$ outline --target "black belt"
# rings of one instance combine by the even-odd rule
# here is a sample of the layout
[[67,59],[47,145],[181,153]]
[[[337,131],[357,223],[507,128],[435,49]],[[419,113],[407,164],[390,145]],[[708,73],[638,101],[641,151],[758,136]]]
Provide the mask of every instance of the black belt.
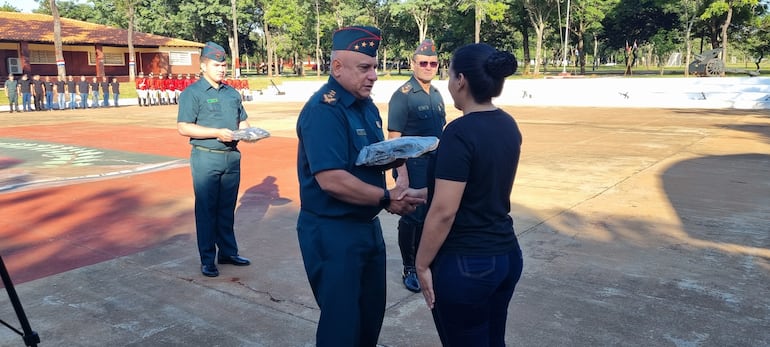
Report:
[[206,147],[195,145],[193,145],[193,148],[203,151],[215,153],[226,153],[234,151],[237,151],[237,148],[230,148],[222,150],[216,149],[211,149]]

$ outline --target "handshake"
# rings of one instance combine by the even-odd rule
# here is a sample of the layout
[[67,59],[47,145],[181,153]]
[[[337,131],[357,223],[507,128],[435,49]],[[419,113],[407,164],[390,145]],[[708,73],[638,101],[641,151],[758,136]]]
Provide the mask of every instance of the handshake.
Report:
[[391,201],[386,209],[389,213],[396,214],[403,216],[414,212],[419,205],[424,205],[427,201],[427,188],[413,189],[415,188],[404,188],[397,186],[390,190]]

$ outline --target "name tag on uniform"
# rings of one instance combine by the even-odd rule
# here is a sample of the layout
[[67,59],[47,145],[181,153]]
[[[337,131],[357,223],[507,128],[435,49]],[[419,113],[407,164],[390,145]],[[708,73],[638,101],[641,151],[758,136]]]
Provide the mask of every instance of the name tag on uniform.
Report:
[[430,110],[430,106],[428,105],[421,105],[419,106],[418,107],[418,111],[425,111]]
[[366,132],[365,129],[356,129],[356,134],[360,136],[366,136]]
[[216,99],[207,99],[207,103],[217,103],[218,101],[218,99],[214,98]]

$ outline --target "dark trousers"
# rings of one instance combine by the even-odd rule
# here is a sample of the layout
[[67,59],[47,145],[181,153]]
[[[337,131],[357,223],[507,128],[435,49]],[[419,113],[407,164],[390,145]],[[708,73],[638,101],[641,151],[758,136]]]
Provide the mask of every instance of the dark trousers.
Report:
[[39,111],[44,110],[44,109],[43,103],[44,97],[43,93],[39,93],[35,95],[34,96],[34,106],[36,111]]
[[197,240],[201,264],[213,265],[217,256],[217,248],[220,257],[238,255],[238,249],[234,233],[234,213],[237,200],[240,178],[240,167],[241,153],[237,151],[231,151],[224,153],[206,152],[193,147],[191,154],[190,162],[195,198],[195,215]]
[[321,312],[316,334],[316,347],[332,346],[337,347],[372,347],[376,346],[384,317],[386,298],[386,263],[385,248],[380,221],[376,218],[371,221],[354,221],[321,217],[305,211],[300,211],[297,228],[300,248],[308,278],[316,300]]
[[9,97],[8,95],[10,110],[12,112],[16,111],[17,112],[19,111],[18,102],[18,95],[15,93],[9,93]]
[[522,255],[518,245],[516,250],[507,254],[496,256],[484,256],[438,255],[431,266],[436,303],[432,312],[437,330],[443,346],[505,346],[505,330],[508,306],[523,269]]
[[[401,252],[404,271],[414,271],[415,264],[416,252],[419,247],[419,243],[422,233],[423,224],[428,211],[428,204],[418,205],[415,211],[400,218],[398,225],[398,244]],[[431,155],[425,155],[421,157],[409,159],[406,163],[409,176],[409,187],[418,189],[426,187],[428,183],[428,166],[431,159]]]

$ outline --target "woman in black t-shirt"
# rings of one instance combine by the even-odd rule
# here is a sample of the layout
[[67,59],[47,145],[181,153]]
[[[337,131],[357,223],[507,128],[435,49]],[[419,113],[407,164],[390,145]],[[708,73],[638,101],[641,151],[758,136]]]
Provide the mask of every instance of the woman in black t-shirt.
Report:
[[417,272],[426,302],[432,310],[435,324],[443,346],[504,346],[507,309],[523,267],[522,255],[510,215],[510,196],[519,160],[522,137],[515,120],[508,114],[492,104],[491,99],[500,95],[506,77],[516,72],[517,64],[514,56],[507,52],[501,52],[485,44],[472,44],[460,48],[454,53],[450,63],[448,87],[456,108],[463,112],[463,116],[453,121],[445,128],[437,151],[434,171],[435,183],[429,189],[431,204],[426,219],[416,261]]

